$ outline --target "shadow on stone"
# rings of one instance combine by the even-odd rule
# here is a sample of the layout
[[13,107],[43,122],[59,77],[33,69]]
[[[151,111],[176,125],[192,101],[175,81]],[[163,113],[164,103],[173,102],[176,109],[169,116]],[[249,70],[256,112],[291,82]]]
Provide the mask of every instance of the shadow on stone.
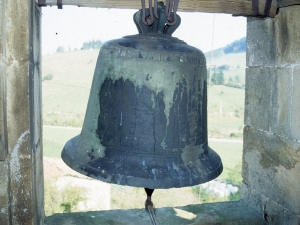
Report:
[[[156,217],[158,224],[169,225],[183,225],[187,224],[200,225],[208,224],[229,225],[233,224],[238,225],[256,225],[263,224],[263,216],[252,209],[246,207],[244,203],[240,201],[236,201],[232,202],[228,202],[210,203],[184,206],[180,207],[168,207],[156,209]],[[121,210],[114,210],[74,213],[56,214],[46,218],[45,225],[55,225],[59,224],[64,225],[100,225],[98,224],[105,225],[136,225],[144,224],[142,225],[152,224],[148,213],[143,209],[133,209],[125,210],[119,209]]]

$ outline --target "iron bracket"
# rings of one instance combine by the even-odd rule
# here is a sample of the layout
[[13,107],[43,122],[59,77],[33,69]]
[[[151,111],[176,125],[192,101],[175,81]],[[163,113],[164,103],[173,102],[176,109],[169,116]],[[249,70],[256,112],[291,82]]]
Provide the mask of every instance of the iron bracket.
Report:
[[47,0],[38,0],[38,5],[39,7],[43,7],[47,6],[46,1]]
[[[47,5],[46,0],[38,0],[38,6],[41,7],[46,7]],[[58,9],[62,9],[62,0],[57,0],[57,5]]]
[[58,9],[62,9],[62,0],[57,0],[57,3]]

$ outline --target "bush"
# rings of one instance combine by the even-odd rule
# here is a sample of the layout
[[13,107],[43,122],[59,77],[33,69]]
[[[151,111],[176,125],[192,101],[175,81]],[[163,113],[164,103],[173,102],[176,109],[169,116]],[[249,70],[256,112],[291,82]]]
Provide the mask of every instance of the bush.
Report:
[[45,213],[47,217],[56,213],[62,213],[71,212],[77,210],[77,206],[79,202],[83,201],[83,202],[87,200],[86,194],[87,192],[86,188],[77,186],[67,185],[64,189],[60,190],[57,190],[57,188],[55,184],[55,182],[49,180],[45,181],[45,191],[44,195],[45,207]]
[[217,68],[217,69],[222,70],[229,70],[230,66],[231,65],[224,64],[226,65],[222,65]]
[[57,53],[63,53],[65,51],[63,46],[59,46],[57,49]]
[[241,83],[240,77],[237,75],[236,77],[235,75],[234,81],[232,77],[230,77],[227,83],[226,85],[225,83],[226,86],[231,87],[243,89],[245,88],[245,85]]
[[229,136],[232,138],[242,138],[243,136],[242,132],[236,132],[238,133],[233,132],[232,133],[231,132]]
[[239,110],[235,109],[235,115],[236,117],[240,117],[239,112]]
[[60,207],[61,200],[61,196],[56,187],[51,181],[47,180],[46,182],[45,180],[44,198],[45,204],[45,212],[46,216],[48,216],[56,213],[61,212]]
[[231,193],[229,197],[229,201],[237,201],[241,199],[240,187],[239,186],[238,192],[237,192],[234,194]]
[[63,190],[62,195],[62,202],[60,205],[61,210],[62,208],[63,213],[68,213],[73,211],[77,209],[77,207],[78,203],[82,201],[86,201],[86,194],[87,192],[85,188],[76,186],[71,186],[69,185]]
[[101,40],[91,40],[93,41],[85,42],[84,41],[82,48],[81,48],[82,50],[89,49],[99,49],[101,48],[103,44],[102,44]]
[[234,133],[230,133],[230,137],[236,137],[238,136]]
[[228,177],[226,180],[227,182],[231,184],[240,186],[242,182],[242,174],[241,176],[242,171],[242,167],[241,163],[240,163],[236,165],[233,170],[229,172]]
[[48,74],[44,76],[42,80],[42,81],[51,80],[52,80],[54,76],[52,74]]
[[192,192],[194,192],[199,198],[199,202],[202,203],[216,202],[223,201],[228,201],[229,199],[229,197],[220,197],[215,195],[208,192],[203,188],[199,187],[199,185],[192,187]]
[[211,82],[215,84],[216,85],[220,85],[224,84],[225,81],[223,72],[220,70],[218,73],[216,72],[213,73],[211,80]]
[[43,123],[44,125],[59,126],[75,127],[79,127],[81,128],[83,124],[85,112],[79,113],[62,113],[54,112],[52,113],[44,113],[43,116]]

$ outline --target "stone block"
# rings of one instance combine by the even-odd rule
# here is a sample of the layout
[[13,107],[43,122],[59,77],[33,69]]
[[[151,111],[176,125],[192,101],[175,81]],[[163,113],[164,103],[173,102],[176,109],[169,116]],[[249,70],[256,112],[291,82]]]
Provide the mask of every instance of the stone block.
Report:
[[[5,141],[6,137],[5,136],[5,121],[4,117],[5,113],[5,87],[5,64],[3,59],[5,59],[5,57],[3,54],[3,48],[2,50],[4,43],[3,44],[2,24],[2,18],[0,18],[0,160],[4,160],[6,156],[6,152]],[[0,11],[2,14],[2,4],[0,4]]]
[[6,196],[0,196],[0,224],[3,225],[10,225],[9,222],[8,204],[8,197]]
[[43,224],[44,216],[44,185],[43,160],[42,147],[42,143],[39,139],[38,141],[35,145],[35,153],[33,157],[35,157],[35,166],[33,169],[35,174],[34,178],[35,184],[33,187],[33,201],[35,204],[34,208],[36,209],[35,218],[37,224]]
[[292,140],[286,139],[284,137],[267,132],[254,129],[250,127],[244,127],[244,135],[243,170],[242,174],[244,181],[249,187],[266,196],[298,216],[300,213],[300,187],[299,183],[300,177],[300,142]]
[[[6,137],[5,132],[6,134],[5,120],[5,116],[4,118],[5,112],[5,99],[4,84],[5,86],[4,73],[5,71],[3,65],[0,58],[0,161],[5,159],[6,155],[6,146],[5,141]],[[1,58],[1,53],[0,56]],[[0,44],[1,46],[1,42]]]
[[293,75],[292,84],[293,84],[291,97],[292,99],[292,104],[290,109],[291,111],[291,132],[290,136],[295,139],[300,140],[300,66],[295,66],[293,71]]
[[257,211],[261,216],[265,222],[266,224],[279,225],[298,225],[300,221],[300,217],[282,206],[263,194],[259,193],[256,189],[251,189],[247,184],[243,183],[242,186],[242,202],[244,202],[248,207],[253,209]]
[[0,224],[6,225],[9,221],[8,216],[8,203],[9,199],[8,194],[8,179],[9,181],[8,174],[8,166],[6,161],[0,161]]
[[274,35],[275,37],[275,20],[270,18],[263,19],[259,18],[247,18],[247,44],[246,63],[247,67],[261,66],[274,65],[276,62],[276,45]]
[[[299,39],[300,31],[299,27],[300,13],[300,5],[296,5],[291,7],[280,8],[279,14],[276,16],[275,20],[276,20],[275,24],[276,35],[271,38],[276,41],[276,55],[277,61],[276,59],[278,65],[287,64],[300,64],[300,37]],[[271,39],[263,39],[267,42]]]
[[293,67],[289,66],[284,66],[282,67],[261,67],[247,68],[246,73],[246,88],[245,111],[245,125],[252,126],[252,127],[285,136],[290,136],[292,123],[291,119],[292,103],[292,87]]
[[10,186],[11,184],[11,199],[13,203],[12,206],[12,219],[13,223],[18,224],[20,221],[24,221],[32,219],[33,196],[32,193],[32,180],[34,180],[32,169],[32,161],[31,157],[24,154],[19,154],[19,157],[16,161],[16,158],[10,161],[10,165],[11,171],[10,175],[11,181]]
[[244,180],[242,183],[241,192],[241,201],[242,201],[248,206],[258,212],[261,216],[263,219],[263,203],[266,199],[266,197],[262,195],[254,189],[251,189],[250,184],[246,183],[248,182]]
[[244,121],[245,125],[251,126],[260,129],[265,130],[269,130],[269,122],[270,124],[269,118],[271,114],[271,108],[270,110],[271,100],[271,91],[272,85],[270,85],[270,81],[272,76],[272,68],[262,68],[256,67],[258,68],[246,68],[246,85],[245,90],[246,94],[245,101],[245,117]]
[[274,201],[266,197],[265,196],[265,200],[263,203],[263,217],[265,222],[266,220],[267,224],[278,225],[284,225],[284,213],[286,210],[280,205]]
[[247,67],[276,65],[295,64],[300,64],[300,40],[299,36],[300,32],[299,26],[300,12],[300,5],[294,5],[296,6],[281,8],[279,14],[273,19],[269,18],[265,19],[257,18],[248,18],[247,25]]
[[292,92],[292,85],[293,67],[289,66],[284,66],[282,67],[276,67],[272,69],[269,85],[271,89],[271,102],[270,109],[271,113],[269,116],[269,130],[270,132],[289,137],[290,135],[290,131],[292,123],[290,115],[291,115],[292,100],[291,96]]
[[260,193],[254,189],[249,188],[249,186],[244,183],[242,186],[242,200],[247,206],[256,210],[267,224],[277,225],[283,225],[284,215],[284,210],[281,206],[275,207],[276,205],[271,199]]

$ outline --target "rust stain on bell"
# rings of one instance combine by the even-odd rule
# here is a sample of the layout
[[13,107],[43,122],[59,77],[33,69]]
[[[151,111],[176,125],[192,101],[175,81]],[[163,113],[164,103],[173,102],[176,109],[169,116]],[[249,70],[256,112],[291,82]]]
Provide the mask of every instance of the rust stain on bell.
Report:
[[[220,157],[207,145],[207,85],[206,62],[204,55],[201,51],[167,34],[165,25],[157,18],[151,28],[141,24],[141,12],[139,11],[134,18],[141,34],[126,37],[106,42],[101,49],[95,71],[84,123],[81,134],[68,141],[63,149],[62,158],[73,169],[83,174],[106,182],[131,186],[153,188],[151,189],[191,186],[206,182],[215,178],[221,173],[223,168]],[[160,16],[163,12],[164,6],[160,4],[158,9]],[[176,23],[180,23],[179,16]]]

